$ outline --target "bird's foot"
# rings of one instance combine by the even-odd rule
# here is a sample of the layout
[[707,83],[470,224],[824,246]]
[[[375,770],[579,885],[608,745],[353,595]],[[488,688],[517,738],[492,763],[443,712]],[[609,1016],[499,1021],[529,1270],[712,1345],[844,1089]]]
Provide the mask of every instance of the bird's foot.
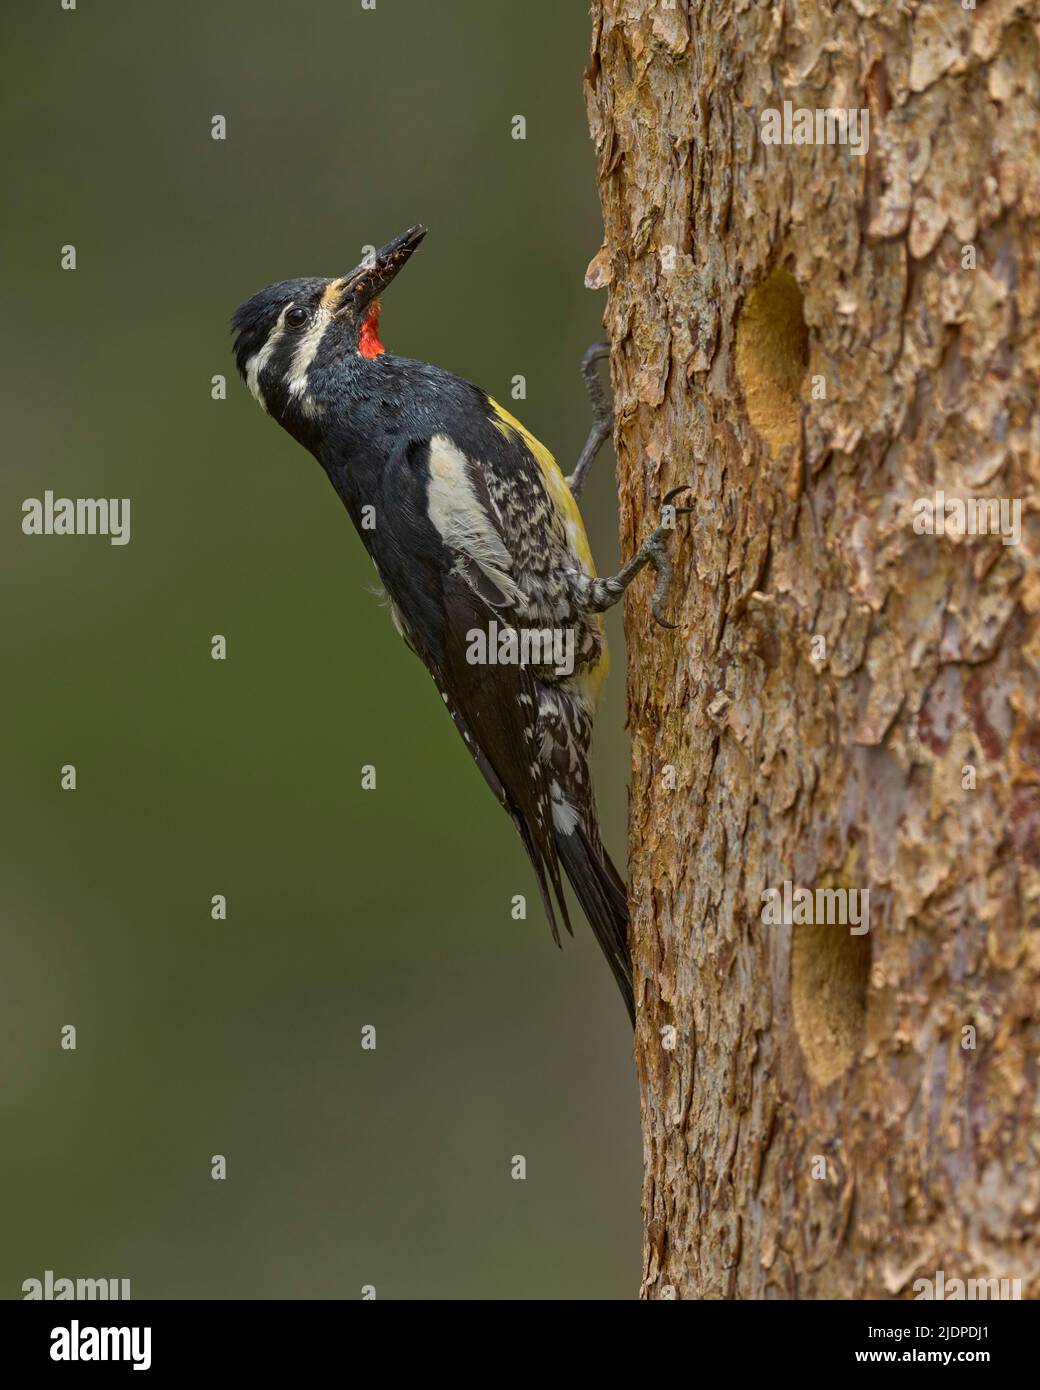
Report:
[[637,555],[653,567],[656,577],[656,583],[651,608],[654,619],[662,628],[675,629],[678,625],[667,620],[663,615],[663,605],[669,593],[673,575],[672,563],[667,552],[667,536],[674,531],[677,517],[694,512],[695,508],[691,506],[675,507],[672,499],[691,489],[684,485],[669,490],[661,503],[659,524],[643,544]]

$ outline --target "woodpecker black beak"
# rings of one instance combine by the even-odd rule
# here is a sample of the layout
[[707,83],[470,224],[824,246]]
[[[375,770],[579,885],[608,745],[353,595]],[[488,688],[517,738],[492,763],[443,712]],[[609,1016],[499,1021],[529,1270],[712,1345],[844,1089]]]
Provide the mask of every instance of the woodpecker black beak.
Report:
[[361,313],[390,284],[426,235],[426,228],[419,223],[383,246],[375,255],[373,264],[364,263],[338,284],[339,306],[336,315]]

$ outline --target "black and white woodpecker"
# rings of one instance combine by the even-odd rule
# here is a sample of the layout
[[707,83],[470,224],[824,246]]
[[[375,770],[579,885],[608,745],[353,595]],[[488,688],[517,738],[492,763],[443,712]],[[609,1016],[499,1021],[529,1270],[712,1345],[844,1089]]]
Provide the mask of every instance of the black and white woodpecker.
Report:
[[[380,576],[394,625],[428,669],[480,772],[513,821],[531,861],[555,941],[560,944],[557,914],[571,932],[560,870],[566,872],[634,1019],[626,890],[601,841],[588,763],[593,714],[609,664],[601,614],[621,597],[630,581],[649,562],[658,574],[652,611],[659,622],[670,573],[664,545],[668,526],[661,525],[615,578],[597,578],[576,498],[591,460],[609,428],[610,414],[594,371],[605,349],[591,349],[583,366],[598,418],[574,474],[566,480],[548,450],[486,392],[441,368],[387,353],[378,338],[379,297],[418,246],[426,231],[418,225],[393,240],[344,278],[300,277],[267,287],[239,308],[232,319],[237,367],[261,407],[317,458],[344,504]],[[474,661],[473,633],[542,633],[543,643],[528,643],[526,663]],[[566,648],[573,658],[562,663],[553,658]]]

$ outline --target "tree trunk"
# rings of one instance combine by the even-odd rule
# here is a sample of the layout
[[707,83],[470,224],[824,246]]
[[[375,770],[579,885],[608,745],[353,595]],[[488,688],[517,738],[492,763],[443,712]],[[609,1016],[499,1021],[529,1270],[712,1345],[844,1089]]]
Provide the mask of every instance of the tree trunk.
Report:
[[[1040,657],[1038,331],[1040,4],[1035,0],[885,4],[885,0],[595,0],[587,92],[606,236],[587,283],[607,287],[625,555],[637,548],[669,487],[689,482],[695,510],[674,531],[673,633],[654,627],[645,578],[631,590],[626,615],[633,764],[630,822],[631,905],[645,1158],[645,1298],[921,1297],[920,1279],[1020,1278],[1023,1297],[1040,1296],[1037,1000],[1040,995]],[[768,124],[788,99],[794,108],[865,108],[869,144],[767,143]],[[869,930],[820,919],[842,904],[869,913]],[[977,497],[1005,500],[995,513],[949,503]]]

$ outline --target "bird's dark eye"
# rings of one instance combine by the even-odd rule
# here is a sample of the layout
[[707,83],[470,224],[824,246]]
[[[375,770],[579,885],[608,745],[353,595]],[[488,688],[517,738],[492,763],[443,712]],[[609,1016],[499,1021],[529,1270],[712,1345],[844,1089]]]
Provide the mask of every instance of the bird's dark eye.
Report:
[[296,306],[288,310],[286,317],[286,321],[287,325],[293,328],[297,328],[301,327],[308,321],[309,315],[307,310],[302,307]]

